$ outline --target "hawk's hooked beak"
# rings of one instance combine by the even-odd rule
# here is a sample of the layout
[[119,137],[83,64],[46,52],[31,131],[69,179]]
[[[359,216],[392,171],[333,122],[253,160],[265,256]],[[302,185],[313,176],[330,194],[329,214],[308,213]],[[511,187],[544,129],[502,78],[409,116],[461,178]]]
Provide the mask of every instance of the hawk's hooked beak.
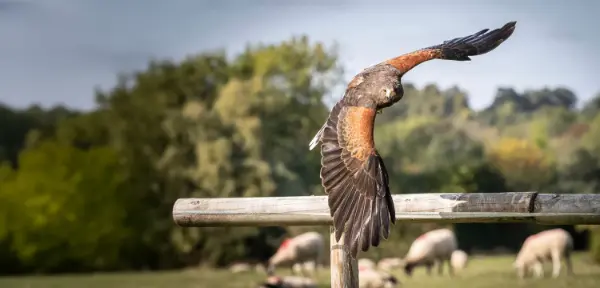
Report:
[[390,99],[391,98],[395,95],[393,94],[395,94],[393,89],[385,89],[386,98]]

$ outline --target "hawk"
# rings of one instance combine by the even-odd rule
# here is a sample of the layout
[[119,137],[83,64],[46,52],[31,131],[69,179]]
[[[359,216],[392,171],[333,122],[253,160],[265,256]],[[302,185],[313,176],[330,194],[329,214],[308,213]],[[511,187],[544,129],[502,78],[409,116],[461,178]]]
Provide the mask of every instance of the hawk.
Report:
[[325,123],[309,143],[309,151],[321,142],[321,167],[320,174],[322,185],[327,195],[337,242],[344,233],[344,243],[350,248],[351,256],[356,258],[359,245],[362,251],[368,251],[371,246],[378,247],[381,237],[388,239],[391,223],[395,225],[395,208],[389,189],[388,173],[382,159],[376,150],[373,137],[375,117],[383,109],[392,105],[400,100],[404,93],[401,81],[403,75],[419,64],[434,59],[461,61],[471,61],[470,56],[481,55],[493,50],[512,35],[517,21],[512,21],[495,30],[485,29],[471,35],[446,41],[441,44],[417,50],[366,68],[352,79],[348,84],[343,98],[335,104]]

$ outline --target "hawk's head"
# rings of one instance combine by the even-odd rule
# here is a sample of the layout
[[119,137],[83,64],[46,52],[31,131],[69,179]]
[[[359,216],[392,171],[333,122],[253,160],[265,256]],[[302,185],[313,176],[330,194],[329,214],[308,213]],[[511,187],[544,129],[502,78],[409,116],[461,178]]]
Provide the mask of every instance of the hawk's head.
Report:
[[404,91],[401,82],[401,72],[391,65],[385,64],[380,64],[368,68],[356,75],[353,80],[349,83],[347,92],[352,100],[358,103],[373,103],[378,110],[388,107],[399,101],[403,97]]

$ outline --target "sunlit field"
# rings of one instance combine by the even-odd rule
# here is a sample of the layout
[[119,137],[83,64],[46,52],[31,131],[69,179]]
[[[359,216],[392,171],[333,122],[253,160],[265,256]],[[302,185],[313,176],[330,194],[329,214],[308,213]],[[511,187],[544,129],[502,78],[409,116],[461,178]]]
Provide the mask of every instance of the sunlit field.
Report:
[[[511,268],[512,256],[478,257],[473,257],[467,270],[453,278],[448,277],[446,269],[443,276],[438,276],[435,269],[432,278],[427,278],[424,269],[416,270],[414,276],[409,280],[399,271],[394,272],[399,278],[403,287],[417,287],[421,288],[436,287],[450,288],[454,287],[501,288],[524,287],[541,288],[564,287],[591,288],[600,286],[600,266],[592,264],[586,255],[580,253],[575,255],[573,260],[575,275],[571,276],[562,275],[557,279],[550,278],[551,266],[546,264],[546,279],[533,279],[519,280]],[[189,269],[179,272],[115,274],[101,274],[74,276],[48,276],[14,277],[0,278],[0,287],[9,288],[64,287],[68,288],[75,287],[140,287],[149,288],[176,287],[180,288],[221,287],[256,287],[265,276],[252,272],[232,274],[226,270],[200,269]],[[318,276],[321,287],[329,287],[329,273],[327,269]],[[279,271],[281,275],[289,273],[288,269]]]

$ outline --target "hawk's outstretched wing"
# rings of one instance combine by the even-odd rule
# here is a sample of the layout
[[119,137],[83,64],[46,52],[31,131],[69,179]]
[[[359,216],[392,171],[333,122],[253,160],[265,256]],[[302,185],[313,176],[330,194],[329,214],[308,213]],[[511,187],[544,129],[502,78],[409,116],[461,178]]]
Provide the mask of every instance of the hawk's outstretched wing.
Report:
[[344,243],[349,246],[352,256],[356,257],[359,245],[362,251],[367,251],[371,245],[378,246],[382,235],[385,240],[389,236],[390,222],[395,224],[395,213],[394,206],[389,189],[388,175],[382,159],[375,150],[373,136],[373,126],[376,113],[375,109],[357,106],[349,106],[340,101],[332,110],[328,119],[322,130],[321,161],[322,166],[321,171],[322,184],[327,194],[334,227],[336,240],[340,239],[347,223],[347,228],[344,237]]
[[[441,44],[432,46],[401,55],[378,64],[379,65],[386,64],[394,66],[404,74],[416,66],[429,60],[438,59],[460,61],[471,61],[470,56],[475,56],[484,54],[493,50],[497,47],[512,35],[515,29],[516,21],[506,23],[503,27],[489,31],[489,29],[484,29],[478,32],[468,36],[455,38],[451,40],[445,41]],[[309,150],[314,149],[319,141],[321,141],[324,125],[316,134],[309,144]],[[348,87],[360,84],[362,78],[355,78],[349,83]]]
[[503,27],[489,31],[489,29],[484,29],[478,32],[468,36],[455,38],[451,40],[445,41],[441,44],[417,50],[383,62],[383,63],[392,65],[401,71],[403,74],[406,73],[416,66],[424,62],[434,59],[438,59],[460,61],[470,61],[470,56],[475,56],[484,54],[493,50],[511,36],[515,29],[516,21],[506,23]]

